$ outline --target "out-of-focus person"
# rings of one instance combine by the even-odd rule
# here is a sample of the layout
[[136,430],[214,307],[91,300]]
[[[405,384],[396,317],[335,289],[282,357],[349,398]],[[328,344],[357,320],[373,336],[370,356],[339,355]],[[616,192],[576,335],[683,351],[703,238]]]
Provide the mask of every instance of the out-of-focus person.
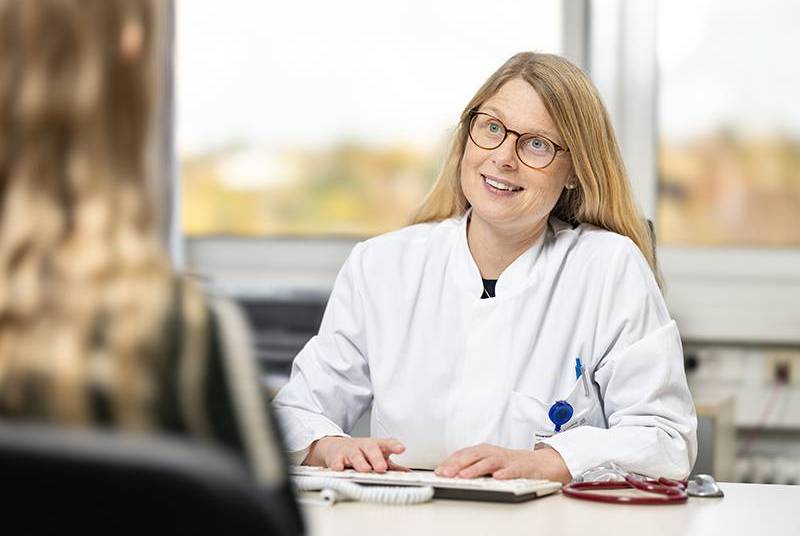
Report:
[[243,454],[258,483],[286,490],[287,510],[298,516],[288,488],[286,465],[251,354],[226,351],[220,318],[246,340],[246,327],[240,313],[229,303],[205,297],[197,286],[173,274],[159,237],[159,220],[151,189],[156,180],[151,159],[157,83],[157,60],[164,6],[150,0],[0,0],[0,418],[7,421],[35,421],[73,427],[99,427],[138,433],[173,433],[207,441]]

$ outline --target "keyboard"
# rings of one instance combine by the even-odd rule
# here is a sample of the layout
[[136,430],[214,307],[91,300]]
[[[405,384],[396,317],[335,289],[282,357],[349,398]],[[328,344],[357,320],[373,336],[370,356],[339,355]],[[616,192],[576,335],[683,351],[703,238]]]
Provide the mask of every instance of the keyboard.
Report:
[[354,470],[336,471],[319,467],[290,465],[290,474],[293,478],[310,477],[339,478],[366,485],[403,486],[430,486],[434,488],[434,498],[499,502],[523,502],[556,492],[561,488],[561,483],[552,481],[528,479],[497,480],[489,477],[470,479],[439,477],[431,471],[413,471],[409,472],[389,471],[382,473],[361,473]]

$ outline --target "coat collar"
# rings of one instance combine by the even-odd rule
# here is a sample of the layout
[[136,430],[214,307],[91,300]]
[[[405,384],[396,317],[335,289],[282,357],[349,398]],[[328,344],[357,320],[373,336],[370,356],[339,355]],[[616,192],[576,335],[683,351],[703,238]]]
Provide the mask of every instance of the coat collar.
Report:
[[[496,286],[496,296],[501,299],[517,294],[537,282],[543,273],[549,247],[557,233],[570,226],[554,218],[550,218],[544,231],[530,247],[516,259],[501,273]],[[456,233],[451,254],[451,262],[455,272],[452,276],[462,290],[479,300],[483,289],[481,275],[476,263],[469,249],[467,238],[467,224],[472,211],[471,207],[464,215],[457,219]]]

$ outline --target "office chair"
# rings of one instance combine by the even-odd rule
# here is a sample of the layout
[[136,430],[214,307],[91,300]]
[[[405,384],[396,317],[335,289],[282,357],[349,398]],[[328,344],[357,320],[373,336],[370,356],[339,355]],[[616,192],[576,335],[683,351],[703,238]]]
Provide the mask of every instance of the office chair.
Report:
[[0,527],[20,527],[25,533],[56,530],[71,532],[98,529],[141,533],[224,534],[294,535],[302,533],[302,522],[287,479],[278,490],[256,486],[243,462],[232,454],[221,449],[178,438],[153,438],[102,431],[80,431],[35,424],[0,422]]

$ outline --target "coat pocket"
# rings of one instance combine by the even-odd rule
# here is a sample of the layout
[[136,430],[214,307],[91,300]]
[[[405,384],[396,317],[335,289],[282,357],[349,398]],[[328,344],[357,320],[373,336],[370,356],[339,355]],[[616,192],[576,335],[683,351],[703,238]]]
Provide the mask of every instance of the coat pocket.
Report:
[[555,424],[550,420],[549,415],[550,408],[558,401],[566,401],[572,408],[573,412],[571,418],[561,426],[560,433],[584,425],[602,425],[602,415],[593,386],[589,384],[589,393],[587,397],[583,381],[579,379],[572,387],[565,397],[550,401],[544,402],[538,398],[519,391],[512,391],[509,400],[509,436],[510,448],[531,448],[536,442],[555,435]]

